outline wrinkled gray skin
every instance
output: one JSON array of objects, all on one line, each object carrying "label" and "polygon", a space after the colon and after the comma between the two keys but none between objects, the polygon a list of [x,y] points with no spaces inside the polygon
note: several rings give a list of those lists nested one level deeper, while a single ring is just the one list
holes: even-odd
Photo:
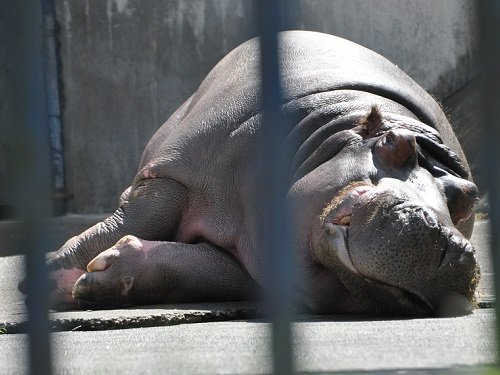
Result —
[{"label": "wrinkled gray skin", "polygon": [[[292,142],[294,151],[288,200],[295,211],[295,240],[301,276],[297,291],[303,303],[316,313],[361,313],[395,315],[423,315],[439,313],[446,301],[473,301],[479,272],[469,238],[472,230],[477,190],[470,178],[464,155],[442,110],[428,94],[394,65],[379,55],[356,44],[325,34],[296,31],[281,34],[281,54],[286,95],[284,110],[295,119],[286,142]],[[210,73],[198,89],[157,132],[146,147],[137,175],[122,197],[120,206],[112,216],[69,241],[48,261],[53,290],[50,299],[52,308],[103,307],[145,303],[248,299],[252,297],[256,286],[266,287],[258,257],[259,225],[255,207],[259,200],[258,187],[266,183],[260,179],[257,164],[256,138],[262,125],[259,89],[258,42],[252,39],[228,54]]]}]

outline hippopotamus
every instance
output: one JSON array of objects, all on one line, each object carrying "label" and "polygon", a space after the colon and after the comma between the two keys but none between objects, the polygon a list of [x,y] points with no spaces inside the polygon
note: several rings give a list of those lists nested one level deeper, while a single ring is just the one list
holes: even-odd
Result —
[{"label": "hippopotamus", "polygon": [[[286,201],[292,208],[293,250],[300,278],[294,288],[300,303],[314,313],[424,316],[437,314],[443,303],[457,298],[474,306],[479,270],[470,238],[478,193],[462,150],[447,119],[438,103],[405,73],[381,55],[345,39],[317,32],[289,31],[278,34],[283,93],[282,111],[291,118],[286,139],[292,150]],[[50,305],[53,309],[96,308],[141,304],[247,300],[256,296],[255,290],[266,288],[259,251],[259,217],[256,208],[264,182],[259,171],[259,151],[256,140],[262,129],[262,114],[259,41],[253,38],[233,50],[214,67],[193,95],[159,128],[146,147],[135,177],[120,199],[119,207],[112,215],[70,240],[49,258]]]}]

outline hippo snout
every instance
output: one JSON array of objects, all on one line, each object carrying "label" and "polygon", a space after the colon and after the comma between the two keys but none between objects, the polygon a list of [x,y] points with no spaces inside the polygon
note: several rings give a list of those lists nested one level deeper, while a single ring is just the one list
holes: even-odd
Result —
[{"label": "hippo snout", "polygon": [[454,225],[444,197],[437,191],[429,190],[423,194],[420,189],[400,180],[386,179],[376,184],[364,181],[351,184],[340,192],[325,209],[321,218],[325,240],[316,255],[325,264],[336,270],[343,283],[357,301],[363,301],[366,311],[384,314],[409,315],[428,315],[433,314],[458,315],[470,312],[475,300],[475,291],[479,278],[479,268],[476,260],[474,247]]},{"label": "hippo snout", "polygon": [[422,300],[435,312],[446,298],[451,295],[461,296],[466,300],[474,303],[474,293],[479,277],[479,271],[473,246],[459,231],[450,224],[451,220],[433,209],[410,202],[391,205],[387,201],[369,203],[365,206],[354,207],[351,220],[347,245],[352,264],[363,278],[397,288]]}]

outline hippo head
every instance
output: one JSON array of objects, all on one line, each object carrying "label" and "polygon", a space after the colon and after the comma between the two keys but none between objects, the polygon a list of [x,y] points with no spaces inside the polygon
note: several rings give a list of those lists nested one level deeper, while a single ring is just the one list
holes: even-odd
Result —
[{"label": "hippo head", "polygon": [[[471,234],[478,192],[476,186],[467,179],[468,174],[456,154],[443,144],[435,130],[413,119],[391,115],[383,115],[375,108],[357,127],[339,133],[342,145],[331,159],[335,166],[338,178],[331,201],[324,207],[313,236],[313,255],[318,262],[333,270],[363,312],[387,315],[409,315],[460,314],[473,306],[476,286],[479,278],[479,270],[474,253],[474,248],[466,238]],[[465,307],[448,310],[451,305]]]}]

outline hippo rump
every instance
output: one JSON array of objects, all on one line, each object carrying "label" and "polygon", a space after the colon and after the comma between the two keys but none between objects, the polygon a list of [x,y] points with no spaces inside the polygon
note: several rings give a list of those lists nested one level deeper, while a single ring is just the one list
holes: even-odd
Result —
[{"label": "hippo rump", "polygon": [[[480,271],[470,241],[478,192],[471,180],[469,168],[449,122],[434,99],[392,63],[372,51],[340,38],[315,32],[291,31],[280,34],[280,51],[284,91],[283,111],[293,118],[286,141],[291,143],[293,151],[287,200],[295,212],[292,231],[301,282],[295,287],[301,303],[315,313],[352,313],[417,316],[436,314],[448,300],[473,305]],[[236,48],[216,65],[197,90],[154,135],[147,146],[131,186],[121,196],[119,208],[110,217],[68,241],[48,262],[51,289],[50,306],[55,309],[111,307],[134,304],[191,302],[215,300],[240,300],[252,298],[256,289],[266,287],[258,258],[259,220],[255,207],[262,184],[258,167],[259,151],[255,144],[262,125],[258,39],[253,39]]]}]

